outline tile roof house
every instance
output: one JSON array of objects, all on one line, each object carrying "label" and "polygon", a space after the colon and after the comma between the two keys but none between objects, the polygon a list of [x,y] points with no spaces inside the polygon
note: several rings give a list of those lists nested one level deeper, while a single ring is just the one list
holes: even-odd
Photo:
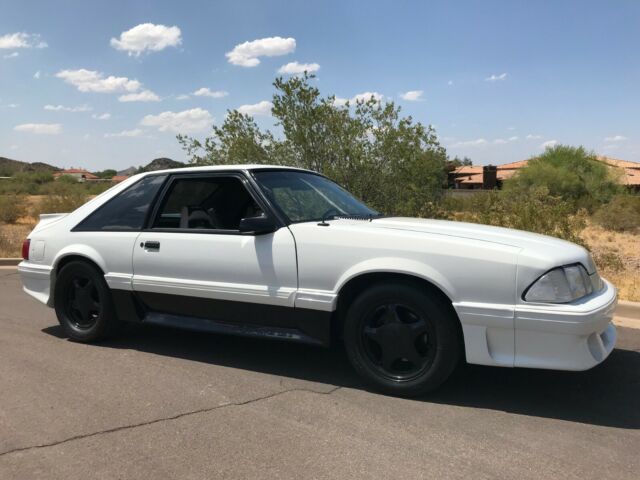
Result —
[{"label": "tile roof house", "polygon": [[62,176],[68,176],[75,177],[79,183],[80,182],[100,180],[99,177],[86,170],[82,169],[66,169],[54,173],[53,175],[54,179],[58,179]]},{"label": "tile roof house", "polygon": [[[449,173],[449,185],[456,189],[486,189],[501,188],[503,181],[511,177],[520,169],[527,165],[530,160],[523,160],[496,166],[461,166]],[[636,162],[621,160],[603,156],[599,156],[598,160],[613,168],[619,168],[622,174],[621,182],[633,190],[640,191],[640,163]]]}]

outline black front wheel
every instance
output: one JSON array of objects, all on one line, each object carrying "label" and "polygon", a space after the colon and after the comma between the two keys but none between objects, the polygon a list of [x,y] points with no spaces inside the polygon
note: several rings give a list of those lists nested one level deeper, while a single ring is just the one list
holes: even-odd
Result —
[{"label": "black front wheel", "polygon": [[458,331],[455,319],[447,305],[438,297],[412,284],[376,284],[356,298],[347,312],[344,334],[345,343],[350,360],[357,372],[376,388],[387,393],[403,396],[417,396],[436,389],[447,379],[457,364],[460,354]]},{"label": "black front wheel", "polygon": [[73,261],[64,266],[58,275],[55,283],[54,300],[56,314],[59,322],[69,337],[79,342],[91,342],[103,339],[114,333],[119,325],[114,309],[110,291],[101,272],[89,263],[81,261]]}]

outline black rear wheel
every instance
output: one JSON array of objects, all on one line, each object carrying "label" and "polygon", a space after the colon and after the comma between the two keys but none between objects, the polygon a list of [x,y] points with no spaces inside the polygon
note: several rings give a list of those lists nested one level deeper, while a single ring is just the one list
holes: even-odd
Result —
[{"label": "black rear wheel", "polygon": [[119,325],[114,309],[110,291],[101,272],[95,267],[87,262],[79,261],[73,261],[63,267],[56,279],[54,298],[55,309],[59,322],[69,337],[77,341],[86,342],[98,341],[114,333]]},{"label": "black rear wheel", "polygon": [[440,298],[427,291],[408,284],[389,285],[381,284],[372,287],[356,298],[347,312],[344,336],[348,355],[355,369],[374,387],[387,393],[404,396],[417,396],[433,390],[446,380],[457,364],[460,353],[457,325],[450,309]]}]

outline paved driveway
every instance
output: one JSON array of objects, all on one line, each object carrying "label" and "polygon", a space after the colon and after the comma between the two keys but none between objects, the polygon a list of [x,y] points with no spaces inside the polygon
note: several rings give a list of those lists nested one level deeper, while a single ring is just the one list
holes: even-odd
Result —
[{"label": "paved driveway", "polygon": [[52,311],[21,293],[16,270],[0,269],[0,479],[174,478],[189,479],[239,478],[412,478],[637,479],[640,475],[640,330],[620,328],[618,347],[604,364],[588,372],[572,373],[466,366],[439,391],[422,400],[397,399],[368,392],[353,373],[343,353],[305,346],[161,329],[139,328],[124,338],[99,345],[81,345],[64,339]]}]

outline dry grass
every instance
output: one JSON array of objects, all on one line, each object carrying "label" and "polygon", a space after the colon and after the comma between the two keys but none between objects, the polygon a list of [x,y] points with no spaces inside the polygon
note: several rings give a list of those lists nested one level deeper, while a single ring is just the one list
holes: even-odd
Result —
[{"label": "dry grass", "polygon": [[613,283],[619,290],[619,297],[625,300],[640,301],[640,233],[620,233],[607,230],[595,225],[590,225],[580,234],[590,249],[597,264],[601,275]]},{"label": "dry grass", "polygon": [[16,258],[21,256],[21,249],[23,241],[32,229],[33,229],[34,223],[28,220],[23,223],[21,222],[12,225],[4,224],[0,224],[0,257],[7,258]]}]

